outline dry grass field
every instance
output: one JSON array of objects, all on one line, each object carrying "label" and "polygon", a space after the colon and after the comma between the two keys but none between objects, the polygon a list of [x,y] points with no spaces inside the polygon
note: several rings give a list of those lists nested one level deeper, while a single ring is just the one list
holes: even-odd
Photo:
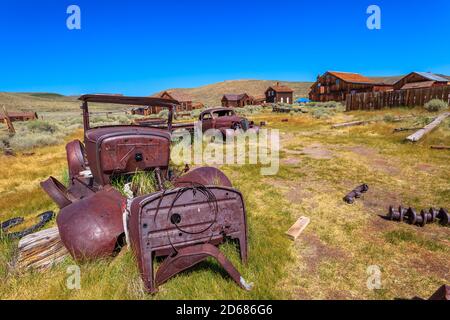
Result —
[{"label": "dry grass field", "polygon": [[[249,165],[220,167],[244,195],[247,207],[249,231],[249,263],[246,267],[239,262],[237,251],[232,244],[225,244],[221,248],[248,281],[255,282],[254,290],[247,292],[239,289],[220,269],[214,261],[207,261],[167,282],[156,295],[144,294],[133,255],[125,249],[116,257],[81,265],[81,290],[70,290],[66,288],[67,266],[75,263],[70,259],[44,272],[30,271],[19,274],[10,268],[10,261],[14,258],[17,241],[0,241],[0,299],[381,299],[410,298],[417,295],[427,297],[439,286],[450,281],[450,228],[434,224],[424,228],[384,220],[381,216],[386,214],[389,205],[413,206],[420,209],[432,206],[450,208],[450,151],[429,149],[432,144],[450,144],[450,121],[448,120],[421,142],[413,144],[403,142],[408,132],[393,133],[393,128],[424,125],[434,115],[419,109],[395,109],[387,111],[342,113],[276,114],[266,112],[250,116],[257,122],[264,120],[269,128],[280,129],[281,151],[280,170],[276,176],[260,176],[260,166]],[[33,223],[33,219],[39,212],[57,208],[40,188],[38,183],[51,175],[62,179],[66,173],[64,142],[83,136],[80,129],[63,137],[61,143],[20,152],[14,157],[0,156],[0,221],[16,216],[24,216],[28,225]],[[283,234],[299,216],[311,217],[311,223],[295,243]],[[364,181],[371,189],[352,206],[341,201],[345,194]],[[367,289],[367,267],[377,265],[381,271],[381,290]],[[331,129],[330,124],[360,119],[386,119],[369,125],[340,129]],[[397,123],[388,120],[395,116],[412,115],[416,117]]]}]

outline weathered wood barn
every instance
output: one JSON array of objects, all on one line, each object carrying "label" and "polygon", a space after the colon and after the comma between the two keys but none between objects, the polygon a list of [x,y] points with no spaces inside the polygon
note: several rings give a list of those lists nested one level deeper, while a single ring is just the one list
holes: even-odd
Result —
[{"label": "weathered wood barn", "polygon": [[251,105],[253,104],[253,100],[251,96],[250,97],[247,93],[244,93],[240,94],[226,94],[222,97],[221,102],[223,107],[228,107],[232,108],[237,107],[243,107],[247,105]]},{"label": "weathered wood barn", "polygon": [[162,98],[175,100],[179,102],[180,104],[176,111],[190,111],[193,109],[192,104],[193,106],[193,101],[192,97],[188,94],[178,90],[167,90],[162,92],[162,93],[158,96]]},{"label": "weathered wood barn", "polygon": [[283,103],[292,104],[293,102],[293,94],[294,90],[286,86],[281,85],[278,81],[275,86],[270,86],[265,92],[265,96],[267,104],[268,103]]},{"label": "weathered wood barn", "polygon": [[[8,112],[8,116],[12,122],[21,121],[27,121],[34,120],[38,119],[38,116],[36,112]],[[4,121],[5,119],[5,117],[2,111],[0,111],[0,121]]]},{"label": "weathered wood barn", "polygon": [[311,87],[309,95],[309,100],[322,102],[331,101],[345,101],[347,93],[350,94],[363,92],[384,91],[388,91],[393,89],[393,85],[374,81],[362,75],[355,73],[328,71],[326,73],[318,76],[316,82]]},{"label": "weathered wood barn", "polygon": [[264,95],[256,95],[252,97],[253,101],[252,105],[262,105],[266,103],[266,96]]},{"label": "weathered wood barn", "polygon": [[398,80],[394,85],[394,90],[403,90],[419,88],[428,88],[441,86],[445,86],[450,84],[450,79],[447,78],[447,76],[435,74],[428,72],[413,72]]}]

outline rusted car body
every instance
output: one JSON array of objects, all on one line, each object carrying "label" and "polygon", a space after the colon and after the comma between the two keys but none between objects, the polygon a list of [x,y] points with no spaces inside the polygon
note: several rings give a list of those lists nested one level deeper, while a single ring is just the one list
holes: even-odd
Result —
[{"label": "rusted car body", "polygon": [[[177,177],[169,175],[169,164],[173,111],[178,102],[166,99],[99,95],[84,95],[79,98],[82,102],[84,133],[84,144],[76,139],[66,145],[69,179],[68,188],[52,176],[40,185],[60,208],[57,223],[62,242],[76,261],[90,260],[114,254],[128,238],[137,259],[146,288],[151,292],[155,292],[157,287],[174,275],[209,257],[214,257],[243,289],[251,288],[216,246],[227,239],[233,239],[239,242],[242,261],[246,262],[248,253],[246,212],[242,195],[232,185],[229,179],[220,170],[210,167],[200,167]],[[168,118],[165,126],[142,126],[141,122],[128,125],[106,126],[94,128],[90,126],[88,102],[165,107],[169,109]],[[157,179],[159,191],[141,197],[125,196],[111,186],[112,179],[116,176],[131,175],[138,171],[153,171]],[[213,124],[219,126],[243,121],[239,117],[232,115],[223,120],[215,118]],[[153,271],[153,259],[157,256],[168,256],[155,275]],[[164,182],[170,180],[173,189],[164,189]]]},{"label": "rusted car body", "polygon": [[139,170],[156,170],[162,180],[167,178],[167,171],[169,163],[170,143],[170,131],[161,129],[131,125],[105,126],[93,128],[90,126],[88,103],[110,103],[132,105],[157,105],[169,108],[168,129],[171,125],[173,108],[178,102],[170,100],[156,98],[132,97],[101,95],[86,95],[79,97],[82,102],[84,133],[84,144],[76,139],[66,145],[69,179],[68,188],[52,176],[40,185],[61,209],[57,218],[57,222],[62,242],[74,258],[78,260],[88,260],[112,254],[123,236],[124,230],[122,219],[122,213],[127,199],[110,186],[111,179],[114,175],[131,174]]},{"label": "rusted car body", "polygon": [[234,129],[232,130],[240,129],[244,131],[251,129],[255,130],[255,132],[259,132],[259,126],[254,125],[253,121],[250,121],[243,117],[238,116],[232,108],[219,107],[205,110],[200,114],[199,119],[202,123],[202,131],[204,132],[209,129],[215,129],[220,130],[225,138],[227,129]]}]

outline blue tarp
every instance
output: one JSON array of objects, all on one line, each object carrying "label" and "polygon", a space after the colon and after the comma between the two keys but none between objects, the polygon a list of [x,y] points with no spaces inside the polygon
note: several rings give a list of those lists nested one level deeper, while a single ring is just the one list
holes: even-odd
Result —
[{"label": "blue tarp", "polygon": [[306,98],[300,98],[295,101],[298,103],[306,103],[310,102],[310,99]]}]

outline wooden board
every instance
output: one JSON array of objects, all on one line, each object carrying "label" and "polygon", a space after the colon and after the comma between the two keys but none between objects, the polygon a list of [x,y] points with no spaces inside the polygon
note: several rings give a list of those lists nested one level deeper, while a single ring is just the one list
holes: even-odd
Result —
[{"label": "wooden board", "polygon": [[54,227],[31,234],[21,239],[18,246],[19,254],[15,265],[16,269],[22,270],[31,269],[46,269],[59,262],[65,259],[69,254],[67,250],[62,243],[59,234],[58,228]]},{"label": "wooden board", "polygon": [[310,219],[311,218],[302,216],[294,223],[286,233],[291,239],[295,241],[300,235],[310,222]]}]

